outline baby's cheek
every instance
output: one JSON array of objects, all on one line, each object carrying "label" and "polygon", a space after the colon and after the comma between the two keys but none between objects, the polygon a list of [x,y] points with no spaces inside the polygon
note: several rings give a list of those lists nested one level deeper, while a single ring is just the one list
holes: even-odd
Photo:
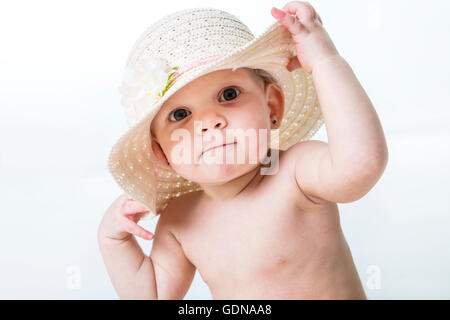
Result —
[{"label": "baby's cheek", "polygon": [[201,181],[203,177],[199,177],[199,173],[202,173],[197,170],[196,171],[196,166],[193,164],[188,164],[180,163],[182,164],[177,164],[171,165],[172,170],[173,170],[179,175],[185,179],[187,180],[194,181]]},{"label": "baby's cheek", "polygon": [[194,143],[187,140],[181,140],[177,142],[172,142],[167,148],[168,152],[166,156],[171,164],[171,167],[176,170],[182,172],[188,172],[192,170],[199,153],[201,150],[201,145],[198,146],[196,151],[194,147]]}]

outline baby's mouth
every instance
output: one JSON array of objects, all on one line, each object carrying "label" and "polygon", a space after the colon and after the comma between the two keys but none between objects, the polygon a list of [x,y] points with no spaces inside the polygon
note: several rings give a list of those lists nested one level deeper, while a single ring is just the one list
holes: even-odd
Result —
[{"label": "baby's mouth", "polygon": [[202,156],[207,152],[217,148],[223,147],[227,145],[230,145],[238,143],[236,141],[234,142],[228,143],[224,143],[220,145],[216,146],[215,146],[208,148],[202,152],[201,156]]}]

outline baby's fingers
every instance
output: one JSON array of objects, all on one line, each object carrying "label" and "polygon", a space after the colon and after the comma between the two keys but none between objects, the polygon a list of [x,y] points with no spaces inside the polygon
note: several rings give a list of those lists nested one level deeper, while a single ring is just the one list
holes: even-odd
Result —
[{"label": "baby's fingers", "polygon": [[129,233],[133,234],[139,237],[148,240],[152,240],[154,235],[150,232],[141,227],[136,223],[127,218],[123,218],[124,229]]},{"label": "baby's fingers", "polygon": [[307,2],[297,1],[291,1],[284,6],[283,9],[287,14],[292,14],[296,16],[300,21],[308,27],[312,27],[312,25],[309,25],[315,17],[316,16],[316,12],[314,8],[311,4]]},{"label": "baby's fingers", "polygon": [[148,212],[149,210],[146,206],[139,202],[131,199],[130,199],[124,202],[124,214],[132,214],[144,212]]},{"label": "baby's fingers", "polygon": [[289,14],[286,12],[282,10],[280,10],[275,7],[273,7],[271,12],[274,17],[282,24],[288,29],[293,36],[297,35],[305,31],[305,29],[298,19],[294,16]]}]

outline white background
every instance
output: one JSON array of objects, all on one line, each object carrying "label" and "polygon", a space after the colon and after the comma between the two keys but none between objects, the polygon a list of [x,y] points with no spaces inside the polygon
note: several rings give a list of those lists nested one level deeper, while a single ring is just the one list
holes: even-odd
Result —
[{"label": "white background", "polygon": [[[99,251],[96,238],[97,227],[106,209],[122,192],[107,171],[106,162],[110,147],[127,128],[117,90],[128,53],[138,36],[152,23],[166,14],[189,7],[211,6],[228,11],[245,22],[256,36],[275,20],[270,14],[271,6],[284,7],[285,1],[244,1],[240,0],[172,1],[126,1],[4,1],[0,10],[0,192],[1,196],[0,269],[0,299],[117,299]],[[326,28],[341,54],[350,64],[369,95],[380,117],[388,144],[390,157],[388,167],[378,184],[361,200],[348,204],[339,204],[342,227],[353,254],[358,271],[369,299],[450,299],[449,205],[450,121],[449,100],[450,48],[448,40],[450,1],[389,1],[323,0],[311,2],[321,16]],[[208,289],[198,273],[185,299],[212,299]],[[138,239],[147,255],[150,251],[152,242]],[[326,132],[323,126],[314,139],[326,141]],[[154,232],[157,219],[141,224]]]}]

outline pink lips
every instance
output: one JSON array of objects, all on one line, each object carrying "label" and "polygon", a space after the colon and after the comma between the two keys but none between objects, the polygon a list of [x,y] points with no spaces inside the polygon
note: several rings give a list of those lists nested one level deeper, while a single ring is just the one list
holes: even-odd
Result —
[{"label": "pink lips", "polygon": [[206,152],[213,149],[220,147],[223,147],[230,144],[234,144],[237,142],[231,142],[233,143],[224,144],[217,146],[206,149],[202,154],[202,155]]}]

